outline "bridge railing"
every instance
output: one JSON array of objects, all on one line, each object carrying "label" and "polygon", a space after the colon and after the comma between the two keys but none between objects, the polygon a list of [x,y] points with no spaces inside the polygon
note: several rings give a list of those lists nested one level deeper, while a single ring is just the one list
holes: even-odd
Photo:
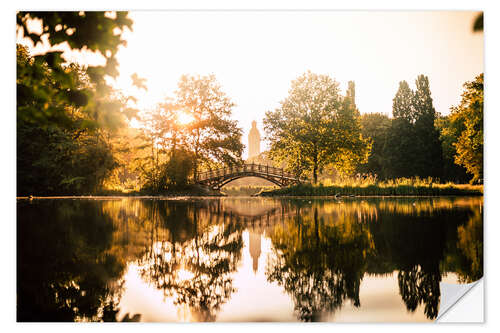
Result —
[{"label": "bridge railing", "polygon": [[255,173],[267,175],[271,176],[275,176],[289,178],[297,178],[292,173],[286,172],[281,168],[276,167],[267,165],[255,164],[245,164],[238,166],[232,166],[198,173],[196,176],[196,181],[203,181],[209,179],[217,178],[229,175],[245,173]]}]

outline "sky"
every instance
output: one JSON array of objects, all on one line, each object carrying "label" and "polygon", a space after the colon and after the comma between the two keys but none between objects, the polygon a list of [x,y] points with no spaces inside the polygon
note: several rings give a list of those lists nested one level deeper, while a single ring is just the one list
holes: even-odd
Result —
[{"label": "sky", "polygon": [[[361,113],[381,112],[390,115],[392,111],[392,102],[400,81],[406,80],[413,89],[415,80],[420,73],[428,76],[435,109],[442,114],[448,114],[450,106],[459,104],[463,84],[484,71],[483,54],[484,48],[483,33],[472,33],[472,24],[478,12],[461,11],[131,11],[129,15],[134,20],[133,31],[126,31],[123,35],[128,44],[117,53],[121,74],[114,83],[115,87],[137,97],[139,109],[151,108],[166,96],[173,96],[181,74],[203,75],[214,74],[222,89],[236,104],[233,115],[244,132],[243,143],[247,144],[247,138],[252,119],[257,121],[257,126],[264,135],[262,121],[266,111],[274,110],[287,95],[292,80],[309,70],[319,74],[326,74],[340,83],[341,90],[345,91],[348,81],[354,81],[356,88],[356,103]],[[147,80],[147,92],[133,88],[130,76],[134,73]],[[82,62],[92,62],[93,58],[72,55],[73,59]]]},{"label": "sky", "polygon": [[[356,103],[361,113],[381,112],[389,115],[392,111],[392,102],[400,81],[407,80],[413,88],[416,77],[420,74],[428,75],[435,108],[439,113],[448,114],[450,106],[459,104],[463,82],[472,80],[484,70],[483,57],[483,33],[472,33],[472,24],[477,13],[465,11],[431,11],[411,12],[353,11],[166,11],[154,12],[141,11],[129,13],[134,22],[133,32],[124,33],[128,46],[120,51],[117,58],[120,63],[121,75],[116,86],[139,95],[141,107],[149,107],[167,95],[172,95],[181,74],[214,74],[224,90],[236,104],[233,115],[243,129],[245,144],[252,120],[256,120],[263,135],[262,121],[266,111],[275,109],[287,95],[292,80],[308,70],[321,74],[327,74],[339,82],[343,91],[352,79],[356,86]],[[133,72],[147,79],[148,91],[144,93],[132,90],[130,76]]]}]

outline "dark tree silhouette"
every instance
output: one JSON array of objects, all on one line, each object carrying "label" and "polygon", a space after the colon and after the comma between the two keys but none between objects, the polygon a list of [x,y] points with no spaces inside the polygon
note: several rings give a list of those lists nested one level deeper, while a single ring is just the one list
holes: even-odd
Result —
[{"label": "dark tree silhouette", "polygon": [[115,300],[121,294],[121,284],[118,279],[124,273],[125,265],[122,259],[110,252],[112,246],[114,226],[109,216],[104,213],[101,207],[93,202],[65,201],[44,201],[33,203],[26,202],[18,204],[18,210],[23,210],[18,215],[17,240],[17,321],[71,321],[82,320],[101,321],[114,319],[118,310]]},{"label": "dark tree silhouette", "polygon": [[[266,274],[270,282],[276,281],[292,296],[298,318],[303,321],[320,321],[323,314],[332,313],[342,305],[346,299],[350,299],[356,307],[360,307],[359,288],[364,273],[365,261],[365,254],[369,247],[369,242],[364,228],[351,220],[333,222],[332,218],[318,217],[318,207],[314,208],[314,212],[297,207],[296,214],[294,220],[285,221],[285,229],[277,228],[271,236],[276,251],[274,255],[275,259],[269,263],[266,269]],[[350,232],[343,228],[343,223],[350,225]]]},{"label": "dark tree silhouette", "polygon": [[[156,219],[155,227],[152,231],[152,237],[145,255],[139,262],[143,279],[163,291],[166,296],[174,298],[174,304],[188,306],[194,319],[198,321],[214,321],[220,306],[226,302],[234,291],[231,275],[235,270],[240,259],[243,244],[241,227],[234,223],[224,224],[205,224],[210,220],[210,216],[204,215],[205,221],[200,221],[200,214],[211,212],[205,207],[189,205],[164,204],[152,203],[152,211]],[[175,225],[185,225],[189,226],[184,237],[178,237],[183,234]],[[169,232],[161,232],[161,228],[168,228]]]}]

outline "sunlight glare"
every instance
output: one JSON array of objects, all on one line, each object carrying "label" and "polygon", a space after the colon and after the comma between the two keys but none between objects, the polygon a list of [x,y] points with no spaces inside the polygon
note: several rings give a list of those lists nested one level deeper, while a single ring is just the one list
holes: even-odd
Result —
[{"label": "sunlight glare", "polygon": [[179,112],[177,115],[177,123],[181,125],[187,125],[193,121],[194,121],[194,117],[189,114],[185,112]]},{"label": "sunlight glare", "polygon": [[142,125],[138,119],[134,117],[130,120],[129,125],[132,128],[137,129],[142,128]]},{"label": "sunlight glare", "polygon": [[194,276],[195,275],[191,272],[184,269],[180,269],[177,271],[177,275],[180,280],[183,281],[191,280]]}]

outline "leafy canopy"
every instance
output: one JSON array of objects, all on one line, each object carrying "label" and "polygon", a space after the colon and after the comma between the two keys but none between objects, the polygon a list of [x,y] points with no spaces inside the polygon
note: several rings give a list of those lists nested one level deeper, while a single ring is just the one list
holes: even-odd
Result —
[{"label": "leafy canopy", "polygon": [[191,174],[195,175],[200,168],[208,168],[221,164],[228,165],[240,163],[243,146],[241,142],[242,132],[235,121],[230,118],[234,104],[223,91],[213,75],[207,76],[192,76],[184,75],[179,79],[178,88],[175,92],[175,97],[166,99],[143,117],[145,127],[143,131],[145,144],[143,149],[151,152],[139,161],[141,171],[146,179],[146,187],[156,191],[172,188],[180,188],[186,185]]},{"label": "leafy canopy", "polygon": [[305,173],[312,173],[315,183],[319,172],[328,164],[333,163],[341,172],[352,172],[354,166],[360,161],[365,159],[369,148],[368,142],[362,138],[359,120],[359,113],[354,104],[354,86],[350,85],[348,97],[340,96],[339,84],[328,76],[307,72],[292,82],[288,97],[284,99],[276,110],[267,112],[264,121],[264,127],[271,145],[269,155],[274,160],[285,164],[286,169],[291,171],[300,176]]},{"label": "leafy canopy", "polygon": [[[136,110],[128,106],[129,98],[116,91],[106,83],[106,76],[115,77],[118,73],[118,64],[115,57],[120,45],[126,45],[121,35],[125,28],[131,29],[132,23],[125,12],[17,12],[16,17],[18,38],[29,38],[36,45],[40,43],[47,47],[43,54],[31,55],[26,47],[17,45],[17,147],[18,195],[33,194],[65,194],[92,193],[102,188],[104,180],[117,165],[114,149],[110,139],[114,132],[123,126],[125,119],[133,116]],[[79,51],[90,50],[101,54],[105,61],[101,66],[82,66],[65,62],[60,47],[65,45],[70,50]],[[40,23],[41,29],[35,32],[33,26]]]},{"label": "leafy canopy", "polygon": [[385,176],[390,178],[401,177],[440,177],[442,173],[442,156],[441,143],[439,139],[439,132],[435,126],[436,112],[433,106],[428,78],[424,75],[419,75],[416,80],[416,91],[411,90],[406,81],[401,81],[393,101],[393,116],[384,147],[384,153],[386,160]]},{"label": "leafy canopy", "polygon": [[215,162],[226,164],[240,164],[243,147],[241,142],[242,130],[237,126],[237,122],[230,119],[232,110],[235,105],[231,100],[222,90],[214,75],[204,76],[193,76],[183,75],[178,84],[178,88],[176,92],[176,103],[187,116],[194,120],[185,127],[185,142],[189,150],[193,151],[195,160],[194,171],[196,172],[201,164],[209,164]]},{"label": "leafy canopy", "polygon": [[474,81],[465,83],[461,103],[456,107],[452,107],[451,122],[457,127],[461,129],[458,139],[455,145],[457,153],[454,159],[456,163],[465,167],[469,173],[473,175],[472,182],[482,181],[483,175],[483,147],[484,139],[483,128],[484,74],[479,74]]},{"label": "leafy canopy", "polygon": [[[48,48],[45,53],[29,57],[27,49],[18,48],[17,79],[18,120],[27,121],[43,126],[52,123],[64,126],[68,123],[66,107],[84,108],[87,113],[91,114],[102,123],[118,127],[115,121],[123,115],[129,117],[133,116],[135,111],[124,104],[122,96],[116,96],[115,100],[108,100],[108,97],[117,94],[106,82],[105,76],[116,77],[118,74],[118,64],[116,57],[119,47],[127,42],[121,36],[125,28],[132,29],[132,20],[127,17],[128,12],[17,12],[16,17],[18,35],[31,40],[35,44],[45,44]],[[101,54],[105,61],[104,65],[80,67],[78,72],[73,69],[74,65],[68,65],[58,49],[63,44],[68,46],[70,50],[90,50]],[[34,22],[40,22],[42,31],[31,31],[30,25]],[[96,124],[83,123],[84,127]],[[85,79],[81,78],[83,72]]]}]

